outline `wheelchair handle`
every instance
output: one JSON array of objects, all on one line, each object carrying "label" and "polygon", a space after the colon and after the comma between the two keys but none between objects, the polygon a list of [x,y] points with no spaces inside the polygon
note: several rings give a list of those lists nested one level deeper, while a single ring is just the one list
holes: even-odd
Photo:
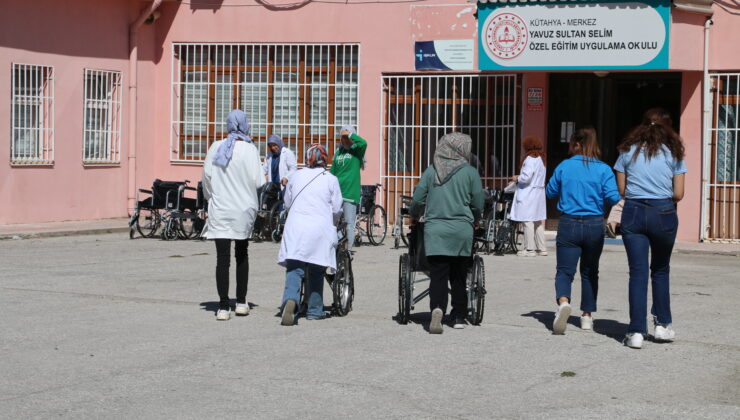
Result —
[{"label": "wheelchair handle", "polygon": [[142,193],[152,194],[152,191],[150,190],[142,189],[137,190]]}]

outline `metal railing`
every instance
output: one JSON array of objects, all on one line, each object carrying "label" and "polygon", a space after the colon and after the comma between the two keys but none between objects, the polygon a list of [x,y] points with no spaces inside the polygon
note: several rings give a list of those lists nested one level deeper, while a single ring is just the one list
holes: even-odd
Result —
[{"label": "metal railing", "polygon": [[121,116],[122,91],[121,86],[121,72],[89,69],[85,69],[84,78],[84,100],[82,160],[84,165],[115,165],[120,164]]},{"label": "metal railing", "polygon": [[54,161],[54,71],[53,66],[13,63],[11,111],[11,165],[53,165]]}]

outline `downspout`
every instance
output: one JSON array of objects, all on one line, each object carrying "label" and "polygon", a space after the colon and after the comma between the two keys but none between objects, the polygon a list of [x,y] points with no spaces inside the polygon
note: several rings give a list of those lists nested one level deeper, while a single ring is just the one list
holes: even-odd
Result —
[{"label": "downspout", "polygon": [[702,155],[702,189],[700,241],[704,241],[708,235],[708,205],[711,176],[711,137],[710,132],[712,112],[712,99],[711,82],[709,74],[709,52],[710,28],[713,23],[712,19],[708,17],[704,26],[704,46],[703,69],[703,101],[702,142],[703,146]]},{"label": "downspout", "polygon": [[137,40],[138,30],[144,23],[157,9],[164,0],[153,0],[151,4],[143,10],[139,16],[134,22],[130,24],[129,31],[129,93],[128,91],[129,111],[128,144],[128,181],[127,185],[128,195],[128,208],[133,208],[136,195],[136,150],[137,104],[137,89],[138,77],[137,73],[138,55]]}]

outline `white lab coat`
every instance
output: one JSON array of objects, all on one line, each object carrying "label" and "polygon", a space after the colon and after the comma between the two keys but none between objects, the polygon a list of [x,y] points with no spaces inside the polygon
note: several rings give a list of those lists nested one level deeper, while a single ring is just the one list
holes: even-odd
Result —
[{"label": "white lab coat", "polygon": [[334,218],[341,212],[343,199],[337,178],[329,172],[321,168],[306,168],[293,173],[289,180],[285,190],[284,198],[285,206],[289,211],[279,251],[278,264],[285,266],[288,259],[296,260],[331,268],[332,272],[336,271],[336,258],[337,230],[334,224]]},{"label": "white lab coat", "polygon": [[206,239],[246,239],[251,235],[258,207],[257,189],[265,183],[265,179],[261,173],[259,153],[253,144],[245,141],[235,141],[232,158],[226,168],[222,168],[213,164],[213,159],[219,147],[223,141],[215,141],[209,149],[204,163],[203,174],[204,197],[208,200],[208,215],[205,235]]},{"label": "white lab coat", "polygon": [[[297,169],[297,163],[295,155],[291,150],[286,147],[282,147],[279,159],[280,161],[278,166],[280,179],[289,178]],[[263,172],[269,181],[271,181],[271,170],[272,154],[269,150],[265,158],[263,166]]]},{"label": "white lab coat", "polygon": [[526,158],[522,166],[520,176],[519,174],[514,200],[509,218],[515,221],[525,222],[545,220],[547,216],[546,211],[545,181],[546,175],[546,169],[541,157],[534,158],[530,156]]}]

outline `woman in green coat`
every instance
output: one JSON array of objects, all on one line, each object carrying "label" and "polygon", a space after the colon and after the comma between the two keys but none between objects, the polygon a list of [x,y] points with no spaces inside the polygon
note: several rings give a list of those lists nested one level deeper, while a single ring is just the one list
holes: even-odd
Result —
[{"label": "woman in green coat", "polygon": [[481,180],[477,170],[469,164],[472,142],[470,136],[454,131],[442,137],[437,146],[433,161],[433,165],[427,168],[415,190],[411,207],[411,213],[415,220],[424,215],[424,245],[430,269],[430,309],[432,313],[430,328],[430,333],[437,334],[442,333],[442,319],[447,309],[449,281],[452,298],[452,310],[450,314],[454,328],[464,328],[467,311],[466,280],[467,270],[471,260],[475,222],[479,219],[484,203]]}]

